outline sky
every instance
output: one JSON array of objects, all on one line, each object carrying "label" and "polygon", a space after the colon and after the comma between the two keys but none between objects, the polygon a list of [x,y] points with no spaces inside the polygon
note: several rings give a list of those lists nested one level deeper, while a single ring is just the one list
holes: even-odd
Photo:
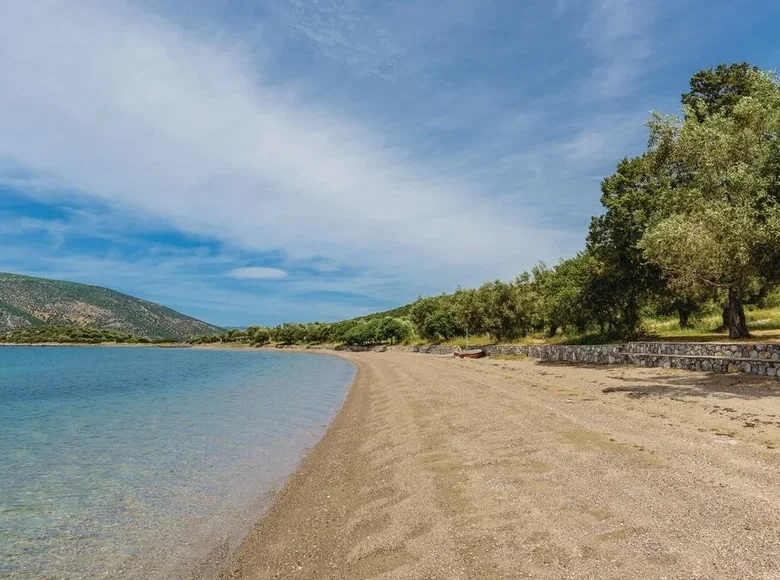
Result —
[{"label": "sky", "polygon": [[224,326],[339,319],[392,308],[425,295],[476,285],[490,279],[511,279],[540,260],[552,264],[581,250],[591,216],[599,212],[599,185],[621,158],[641,153],[648,139],[644,123],[652,109],[675,113],[692,73],[721,63],[748,61],[766,70],[780,65],[780,3],[767,0],[269,0],[5,0],[0,3],[0,270],[107,286]]}]

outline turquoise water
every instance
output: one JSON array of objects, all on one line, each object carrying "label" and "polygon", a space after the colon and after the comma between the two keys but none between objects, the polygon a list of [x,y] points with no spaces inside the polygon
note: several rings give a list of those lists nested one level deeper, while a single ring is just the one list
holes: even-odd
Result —
[{"label": "turquoise water", "polygon": [[0,347],[0,578],[175,578],[205,555],[236,544],[268,503],[269,494],[295,469],[306,449],[317,441],[340,406],[355,372],[350,363],[331,357],[297,353],[140,348]]}]

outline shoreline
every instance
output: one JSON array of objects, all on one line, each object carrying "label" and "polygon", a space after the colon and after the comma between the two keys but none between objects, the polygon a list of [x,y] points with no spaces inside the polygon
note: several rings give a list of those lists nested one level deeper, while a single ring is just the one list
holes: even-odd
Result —
[{"label": "shoreline", "polygon": [[66,343],[52,342],[30,343],[4,343],[0,342],[0,347],[88,347],[111,348],[125,347],[132,348],[193,348],[193,346],[186,343],[168,343],[158,344],[136,343]]},{"label": "shoreline", "polygon": [[[318,443],[341,410],[357,375],[352,362],[332,359],[311,359],[245,354],[223,350],[203,359],[196,353],[151,358],[165,361],[148,385],[164,385],[169,377],[182,377],[179,371],[203,360],[216,360],[220,368],[213,373],[214,382],[193,375],[195,387],[163,392],[167,401],[142,395],[138,406],[133,398],[127,408],[153,409],[132,421],[123,418],[115,437],[106,441],[117,454],[120,470],[127,469],[122,457],[160,457],[148,463],[148,469],[132,471],[133,480],[112,479],[114,471],[88,455],[74,458],[74,465],[95,465],[100,468],[69,484],[84,483],[88,508],[74,508],[74,519],[88,513],[91,521],[80,525],[88,531],[95,530],[94,540],[68,544],[69,557],[65,558],[41,536],[39,547],[33,541],[36,523],[27,528],[20,524],[18,537],[39,549],[41,557],[25,559],[7,545],[11,575],[29,577],[16,564],[67,573],[85,570],[148,578],[193,578],[195,568],[201,577],[214,577],[231,549],[238,545],[270,507],[276,494]],[[45,383],[62,375],[56,365],[48,375],[43,373],[47,361],[60,359],[38,348],[40,355],[8,349],[6,360],[17,361]],[[91,387],[111,383],[89,365],[79,364],[84,373],[62,383],[80,391],[86,374],[101,378],[84,382],[88,394]],[[58,403],[56,409],[63,420],[77,422],[81,408],[87,414],[96,412],[80,402],[72,408]],[[114,436],[116,424],[111,419],[104,425],[85,419],[96,439],[108,430]],[[156,431],[157,417],[168,417],[183,429]],[[55,473],[68,473],[71,462],[60,464],[53,458],[42,464]],[[84,360],[119,360],[114,356],[84,349]],[[54,437],[80,443],[79,434],[61,428]],[[167,506],[151,501],[169,493],[174,512],[165,513]],[[143,352],[128,350],[129,361],[150,360]],[[214,405],[190,404],[202,392]],[[9,492],[8,500],[24,509],[28,505]],[[10,382],[13,392],[21,384],[22,398],[27,391],[25,382]],[[70,519],[72,506],[63,501],[63,512]],[[120,374],[116,382],[118,392],[126,385]],[[95,446],[95,457],[111,457]],[[45,416],[46,406],[28,416]],[[268,397],[279,396],[279,405],[269,404]],[[67,349],[59,349],[64,360],[71,360]],[[50,433],[33,425],[30,433]],[[107,396],[105,409],[117,409]],[[114,520],[114,509],[122,515],[121,524]],[[195,446],[186,447],[192,436],[197,437]],[[48,497],[55,501],[57,491],[54,487]],[[17,423],[8,423],[12,433],[17,431]],[[9,410],[15,409],[15,399],[9,399]],[[25,474],[23,458],[17,473]],[[27,487],[12,485],[27,495]],[[218,387],[225,382],[227,397]],[[111,533],[97,534],[110,525]],[[112,411],[100,414],[112,418]],[[261,382],[270,389],[257,388]],[[234,429],[230,417],[237,418]],[[35,475],[45,473],[36,467]],[[11,415],[26,416],[11,410]]]},{"label": "shoreline", "polygon": [[310,446],[303,448],[294,469],[280,479],[279,483],[260,493],[247,510],[255,513],[255,516],[243,515],[245,522],[238,533],[233,533],[230,537],[224,536],[217,542],[206,543],[196,556],[185,561],[167,572],[170,578],[177,580],[201,580],[222,578],[225,569],[236,556],[261,523],[267,519],[279,502],[280,498],[299,474],[329,434],[343,413],[346,406],[352,395],[359,376],[358,366],[350,358],[327,352],[312,352],[312,349],[277,349],[273,347],[254,347],[243,345],[222,345],[216,346],[192,345],[192,349],[201,350],[276,352],[286,350],[290,353],[306,353],[337,357],[347,361],[355,370],[354,377],[347,387],[342,403],[327,424],[323,424],[325,430]]},{"label": "shoreline", "polygon": [[[218,577],[223,580],[281,578],[554,578],[566,576],[616,578],[702,575],[715,578],[778,574],[780,567],[765,556],[780,548],[780,501],[780,428],[755,429],[741,418],[749,414],[761,425],[780,411],[780,390],[757,377],[712,376],[700,373],[637,368],[587,368],[501,360],[462,361],[448,357],[402,353],[321,352],[350,360],[358,370],[342,407],[319,442],[306,455],[246,538],[224,561]],[[214,567],[193,572],[194,577],[212,577]]]},{"label": "shoreline", "polygon": [[[261,569],[265,566],[257,561],[258,554],[263,552],[259,544],[276,537],[286,538],[291,512],[298,516],[307,509],[301,507],[300,500],[304,497],[310,498],[313,492],[324,484],[334,488],[338,486],[339,472],[357,469],[356,465],[345,465],[341,463],[346,457],[344,443],[355,435],[355,429],[360,430],[360,421],[366,412],[365,372],[353,354],[335,351],[308,349],[278,349],[274,347],[249,348],[253,350],[306,352],[341,358],[350,362],[357,370],[341,407],[324,434],[314,446],[304,454],[298,467],[287,479],[281,489],[270,498],[270,502],[265,512],[238,546],[219,564],[219,580],[242,578],[284,577]],[[306,551],[319,551],[316,545],[298,541],[292,548],[297,554]],[[311,514],[318,525],[327,527],[327,519]],[[288,566],[276,560],[270,565],[283,569]],[[208,564],[204,572],[211,573],[214,569],[213,564]],[[295,565],[289,571],[293,574],[303,569]],[[195,573],[196,578],[205,578],[211,576]],[[298,528],[298,532],[306,535],[305,529]],[[331,570],[332,574],[338,577],[338,570]],[[309,516],[303,516],[309,522]]]}]

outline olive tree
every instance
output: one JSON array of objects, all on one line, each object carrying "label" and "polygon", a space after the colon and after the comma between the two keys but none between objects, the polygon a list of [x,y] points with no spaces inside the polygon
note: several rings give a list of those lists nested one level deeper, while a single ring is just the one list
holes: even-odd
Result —
[{"label": "olive tree", "polygon": [[780,242],[780,203],[775,186],[780,134],[780,85],[775,74],[751,70],[747,72],[749,86],[727,111],[720,110],[710,114],[698,114],[689,107],[704,106],[701,102],[686,106],[684,118],[655,114],[649,123],[651,131],[651,147],[663,154],[663,163],[670,173],[684,173],[685,177],[664,193],[664,202],[659,216],[646,231],[638,245],[648,260],[661,268],[674,286],[683,289],[695,289],[703,285],[724,292],[727,298],[728,328],[731,339],[749,336],[745,318],[743,304],[755,288],[771,284],[777,275],[777,249]]}]

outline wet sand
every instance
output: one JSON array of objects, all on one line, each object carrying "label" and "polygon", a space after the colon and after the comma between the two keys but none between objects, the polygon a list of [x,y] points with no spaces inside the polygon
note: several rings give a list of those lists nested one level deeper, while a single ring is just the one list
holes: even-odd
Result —
[{"label": "wet sand", "polygon": [[493,359],[465,360],[427,355],[389,352],[345,354],[359,370],[343,409],[323,439],[288,482],[265,517],[226,562],[219,575],[222,579],[329,578],[780,578],[780,381],[746,376],[704,374],[632,367],[578,367]]}]

